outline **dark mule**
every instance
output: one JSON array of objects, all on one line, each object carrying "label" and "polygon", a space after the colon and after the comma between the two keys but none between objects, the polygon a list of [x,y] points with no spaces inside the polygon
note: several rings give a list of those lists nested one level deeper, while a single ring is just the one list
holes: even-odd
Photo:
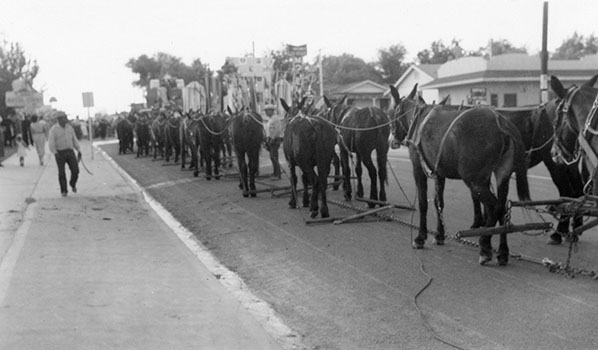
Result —
[{"label": "dark mule", "polygon": [[[591,161],[591,157],[595,156],[598,147],[596,111],[593,107],[597,97],[598,89],[593,87],[598,79],[598,73],[580,87],[574,86],[566,89],[557,77],[551,76],[551,88],[560,99],[554,103],[553,111],[555,118],[555,138],[552,150],[555,160],[566,167],[566,172],[572,191],[569,197],[579,198],[586,192],[594,195],[598,194],[598,182],[595,178],[595,161]],[[562,242],[561,234],[568,230],[559,230],[551,236],[549,243],[558,244]],[[582,216],[575,219],[574,228],[582,223]],[[588,188],[591,182],[593,187]]]},{"label": "dark mule", "polygon": [[164,126],[166,122],[166,117],[164,113],[159,113],[151,123],[150,130],[150,134],[151,146],[153,149],[153,159],[156,160],[159,154],[162,159],[164,156]]},{"label": "dark mule", "polygon": [[117,135],[119,142],[119,154],[125,154],[129,151],[133,152],[134,138],[134,116],[126,117],[119,120],[116,124],[116,129]]},{"label": "dark mule", "polygon": [[[429,106],[416,97],[416,86],[408,97],[401,99],[396,89],[390,88],[396,105],[393,117],[393,145],[406,139],[408,146],[418,193],[420,217],[419,235],[413,240],[413,248],[422,249],[428,234],[427,225],[427,175],[435,178],[436,194],[434,201],[438,215],[437,232],[435,239],[436,244],[444,245],[445,229],[442,214],[444,203],[443,193],[446,179],[462,179],[471,191],[472,200],[483,203],[486,220],[484,227],[494,227],[498,221],[503,224],[510,177],[514,171],[516,175],[517,191],[520,200],[530,200],[524,146],[519,133],[513,124],[491,109],[482,107],[459,111],[442,106]],[[491,236],[481,236],[479,240],[480,246],[480,265],[492,260]],[[497,258],[500,265],[508,264],[509,252],[506,234],[501,234]],[[491,188],[492,174],[497,181],[496,197]]]},{"label": "dark mule", "polygon": [[[563,163],[554,161],[551,151],[554,139],[554,123],[556,118],[555,107],[555,100],[546,104],[527,108],[500,108],[496,110],[517,127],[521,135],[526,150],[528,165],[528,169],[543,163],[549,172],[552,180],[556,187],[561,197],[572,197],[576,198],[582,195],[582,184],[579,178],[571,178],[568,173],[575,170]],[[562,240],[561,236],[569,231],[570,221],[574,228],[583,224],[582,217],[571,218],[563,216],[559,220],[555,232],[549,236],[548,244],[560,244]]]},{"label": "dark mule", "polygon": [[202,116],[198,119],[197,128],[199,135],[199,150],[201,157],[204,161],[205,169],[205,176],[207,180],[210,180],[213,174],[216,179],[220,179],[221,175],[220,176],[221,153],[224,146],[222,136],[227,130],[226,120],[224,118],[221,114],[211,114]]},{"label": "dark mule", "polygon": [[142,112],[135,124],[135,132],[137,136],[137,156],[138,158],[144,155],[149,157],[150,151],[150,121],[146,112]]},{"label": "dark mule", "polygon": [[181,121],[179,127],[179,137],[181,144],[181,169],[185,169],[187,165],[187,156],[190,156],[189,169],[197,168],[195,164],[194,164],[197,152],[197,143],[194,142],[194,138],[195,134],[193,129],[195,126],[195,119],[196,113],[191,110]]},{"label": "dark mule", "polygon": [[174,154],[174,163],[178,163],[179,159],[181,147],[179,131],[179,127],[181,118],[179,113],[175,111],[167,120],[163,127],[164,135],[164,141],[165,161],[168,162],[170,161],[170,157]]},{"label": "dark mule", "polygon": [[[349,157],[350,153],[355,153],[356,157],[355,166],[355,171],[357,179],[357,188],[356,197],[363,198],[364,194],[364,189],[362,181],[362,164],[366,166],[370,179],[370,192],[369,199],[386,202],[387,165],[387,157],[389,146],[388,140],[391,128],[389,119],[386,113],[377,107],[368,107],[357,109],[345,105],[345,97],[338,104],[331,107],[329,119],[340,129],[340,144],[341,162],[344,180],[343,185],[346,200],[350,200],[352,196],[352,191],[350,179],[350,170]],[[376,151],[376,166],[372,160],[372,151]],[[369,207],[376,206],[370,203]]]},{"label": "dark mule", "polygon": [[[286,112],[283,122],[285,126],[283,141],[283,149],[290,172],[292,190],[289,208],[297,208],[296,197],[297,178],[295,166],[299,166],[302,172],[302,180],[304,188],[303,197],[303,207],[310,207],[310,216],[314,219],[318,214],[318,208],[322,218],[329,217],[326,194],[327,182],[336,143],[337,132],[329,121],[319,117],[306,116],[301,110],[305,101],[305,97],[299,104],[289,107],[283,99],[280,100]],[[312,184],[312,193],[310,202],[308,186]],[[321,208],[318,207],[318,199],[321,199]]]},{"label": "dark mule", "polygon": [[233,147],[237,160],[240,178],[240,187],[243,191],[243,196],[247,198],[250,194],[252,198],[256,196],[255,178],[259,168],[259,155],[262,143],[264,142],[265,134],[262,117],[257,113],[244,109],[234,114],[227,106],[231,119],[229,123]]}]

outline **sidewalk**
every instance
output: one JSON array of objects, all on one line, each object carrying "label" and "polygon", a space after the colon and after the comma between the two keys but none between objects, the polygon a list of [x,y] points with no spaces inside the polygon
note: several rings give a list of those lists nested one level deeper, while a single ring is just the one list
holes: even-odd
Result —
[{"label": "sidewalk", "polygon": [[16,155],[8,158],[0,172],[0,349],[283,349],[257,320],[216,278],[187,246],[180,240],[137,191],[96,148],[92,161],[90,143],[83,141],[82,146],[84,160],[93,176],[81,169],[77,194],[70,192],[65,199],[60,196],[55,162],[48,153],[44,167],[38,165],[36,152],[32,150],[27,156],[25,167],[19,167]]}]

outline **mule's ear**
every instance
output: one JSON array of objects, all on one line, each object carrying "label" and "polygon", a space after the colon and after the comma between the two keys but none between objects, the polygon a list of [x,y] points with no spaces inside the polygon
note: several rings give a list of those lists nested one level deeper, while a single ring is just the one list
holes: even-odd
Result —
[{"label": "mule's ear", "polygon": [[425,100],[424,100],[422,96],[418,95],[417,97],[419,102],[425,104],[427,104]]},{"label": "mule's ear", "polygon": [[230,115],[233,115],[233,113],[230,107],[230,106],[227,105],[227,110]]},{"label": "mule's ear", "polygon": [[396,106],[397,105],[400,103],[400,95],[397,89],[394,85],[389,85],[390,89],[391,96],[392,96]]},{"label": "mule's ear", "polygon": [[450,97],[450,94],[448,95],[439,102],[439,105],[445,105]]},{"label": "mule's ear", "polygon": [[340,102],[340,105],[345,105],[347,100],[347,95],[343,96],[343,97]]},{"label": "mule's ear", "polygon": [[416,83],[413,88],[409,95],[408,96],[409,99],[415,99],[415,98],[417,94],[418,84]]},{"label": "mule's ear", "polygon": [[565,98],[567,94],[567,90],[564,87],[560,81],[556,76],[552,75],[550,81],[552,90],[554,91],[559,98]]},{"label": "mule's ear", "polygon": [[303,97],[300,102],[299,102],[297,106],[299,110],[302,110],[305,103],[307,99],[307,97]]},{"label": "mule's ear", "polygon": [[596,74],[589,80],[582,85],[582,86],[587,87],[594,87],[595,84],[598,79],[598,74]]},{"label": "mule's ear", "polygon": [[284,99],[280,98],[281,104],[286,113],[288,113],[290,109],[290,108]]},{"label": "mule's ear", "polygon": [[323,96],[324,101],[326,106],[329,108],[333,107],[332,106],[332,104],[326,96]]}]

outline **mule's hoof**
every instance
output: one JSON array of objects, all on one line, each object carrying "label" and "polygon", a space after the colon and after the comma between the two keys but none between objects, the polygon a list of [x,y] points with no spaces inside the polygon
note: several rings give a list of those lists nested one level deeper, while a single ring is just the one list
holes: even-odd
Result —
[{"label": "mule's hoof", "polygon": [[498,265],[501,266],[506,266],[508,263],[509,258],[508,255],[506,256],[499,256],[497,257]]},{"label": "mule's hoof", "polygon": [[479,259],[479,263],[480,265],[484,265],[492,260],[492,257],[490,256],[484,255],[480,255]]},{"label": "mule's hoof", "polygon": [[251,195],[250,196],[253,198],[255,198],[257,194],[258,193],[253,192],[249,194]]},{"label": "mule's hoof", "polygon": [[317,217],[318,213],[317,211],[312,211],[310,214],[310,218],[314,219],[315,218]]},{"label": "mule's hoof", "polygon": [[199,172],[198,171],[194,171],[193,175],[195,176],[193,177],[198,177]]},{"label": "mule's hoof", "polygon": [[220,180],[221,179],[221,175],[216,175],[215,178],[216,180]]},{"label": "mule's hoof", "polygon": [[414,240],[412,243],[413,250],[414,249],[423,249],[424,247],[424,242],[420,243]]},{"label": "mule's hoof", "polygon": [[562,243],[562,238],[561,234],[557,233],[554,233],[550,235],[546,243],[546,244],[551,245],[561,245]]},{"label": "mule's hoof", "polygon": [[247,198],[248,196],[249,198],[249,193],[244,191],[243,193],[243,197]]},{"label": "mule's hoof", "polygon": [[209,176],[207,176],[205,177],[207,181],[210,181],[211,179],[211,177]]},{"label": "mule's hoof", "polygon": [[432,242],[435,245],[441,246],[445,244],[445,242],[444,238],[442,239],[440,239],[434,238]]}]

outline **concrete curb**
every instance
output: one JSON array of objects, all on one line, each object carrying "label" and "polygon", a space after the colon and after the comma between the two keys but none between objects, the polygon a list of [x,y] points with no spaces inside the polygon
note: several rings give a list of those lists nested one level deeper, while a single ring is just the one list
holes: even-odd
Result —
[{"label": "concrete curb", "polygon": [[142,194],[144,199],[162,220],[210,272],[216,276],[220,276],[218,280],[250,313],[259,323],[284,349],[292,350],[304,348],[297,340],[301,338],[283,323],[268,303],[255,296],[239,276],[224,266],[197,240],[192,232],[187,229],[165,208],[146,191],[105,152],[98,146],[117,143],[117,140],[95,141],[93,145],[111,165],[134,189]]}]

